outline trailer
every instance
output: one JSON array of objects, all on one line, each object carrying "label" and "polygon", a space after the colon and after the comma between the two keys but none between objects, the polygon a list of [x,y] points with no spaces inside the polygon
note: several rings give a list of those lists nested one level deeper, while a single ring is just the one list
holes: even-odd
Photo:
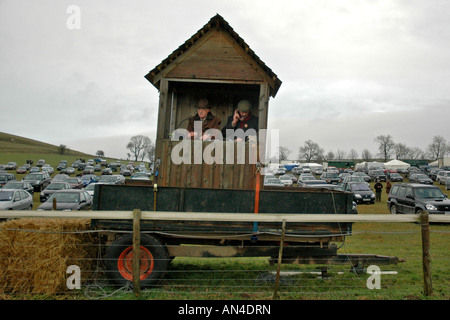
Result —
[{"label": "trailer", "polygon": [[[268,111],[270,98],[275,96],[281,84],[280,79],[250,48],[247,44],[220,15],[216,15],[195,34],[148,73],[145,77],[160,92],[155,151],[154,179],[152,183],[128,180],[125,185],[95,185],[93,210],[135,210],[158,213],[158,218],[139,220],[140,250],[140,284],[144,287],[153,285],[162,279],[171,260],[176,257],[267,257],[272,261],[295,263],[351,263],[359,265],[375,258],[381,263],[395,263],[395,260],[369,256],[337,255],[338,244],[351,234],[352,223],[303,223],[297,222],[281,223],[276,218],[282,215],[315,214],[353,214],[353,195],[347,192],[324,189],[303,189],[295,187],[275,188],[264,187],[263,178],[266,161]],[[195,114],[198,100],[206,98],[212,106],[211,110],[223,125],[242,99],[249,101],[252,107],[250,112],[258,119],[258,141],[228,141],[217,139],[210,141],[180,139],[177,129],[186,129],[189,117]],[[92,228],[102,231],[106,245],[106,266],[112,281],[123,285],[132,279],[133,233],[135,220],[92,219]],[[280,261],[278,257],[281,237],[285,243]],[[271,221],[258,221],[265,215],[272,217]]]}]

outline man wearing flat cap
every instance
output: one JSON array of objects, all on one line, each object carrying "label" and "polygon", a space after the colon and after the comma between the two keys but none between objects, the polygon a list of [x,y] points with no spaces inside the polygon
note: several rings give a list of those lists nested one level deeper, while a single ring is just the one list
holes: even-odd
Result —
[{"label": "man wearing flat cap", "polygon": [[224,137],[231,138],[227,134],[227,130],[231,129],[235,130],[235,134],[232,140],[248,140],[248,135],[256,135],[258,131],[258,118],[251,113],[252,108],[251,103],[247,100],[241,100],[238,104],[236,109],[233,115],[229,117],[225,126],[222,130]]},{"label": "man wearing flat cap", "polygon": [[[210,129],[215,129],[220,130],[221,120],[213,115],[211,112],[211,107],[207,99],[200,99],[197,105],[197,114],[189,118],[187,129],[189,132],[189,137],[193,139],[199,139],[206,140],[210,137],[204,132]],[[196,132],[194,125],[196,121],[201,121],[201,132]]]}]

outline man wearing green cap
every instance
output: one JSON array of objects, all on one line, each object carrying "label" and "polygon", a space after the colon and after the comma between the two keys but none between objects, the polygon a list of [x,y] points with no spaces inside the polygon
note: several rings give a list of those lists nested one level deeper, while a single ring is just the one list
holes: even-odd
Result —
[{"label": "man wearing green cap", "polygon": [[[247,140],[249,135],[257,135],[258,129],[258,118],[251,113],[251,103],[247,100],[241,100],[238,104],[236,109],[233,115],[229,117],[225,126],[222,130],[223,135],[228,139],[230,138],[227,134],[227,130],[233,129],[235,133],[233,139],[238,141],[241,140]],[[237,129],[241,129],[240,131]]]}]

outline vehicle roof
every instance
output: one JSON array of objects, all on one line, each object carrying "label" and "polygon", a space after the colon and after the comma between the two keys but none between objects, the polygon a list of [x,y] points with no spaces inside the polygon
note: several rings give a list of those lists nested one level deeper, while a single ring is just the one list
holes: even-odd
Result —
[{"label": "vehicle roof", "polygon": [[67,189],[63,190],[59,190],[54,193],[78,193],[85,192],[85,190],[83,189]]},{"label": "vehicle roof", "polygon": [[438,189],[440,188],[434,185],[430,185],[417,183],[399,183],[395,185],[402,186],[409,186],[415,188],[419,188],[417,187],[424,188],[438,188]]}]

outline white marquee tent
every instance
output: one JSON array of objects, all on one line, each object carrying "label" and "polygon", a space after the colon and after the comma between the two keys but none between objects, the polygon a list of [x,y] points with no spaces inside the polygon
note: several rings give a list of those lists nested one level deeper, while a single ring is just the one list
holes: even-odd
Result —
[{"label": "white marquee tent", "polygon": [[404,162],[399,160],[394,159],[384,164],[386,170],[393,170],[406,169],[410,167],[410,164]]}]

